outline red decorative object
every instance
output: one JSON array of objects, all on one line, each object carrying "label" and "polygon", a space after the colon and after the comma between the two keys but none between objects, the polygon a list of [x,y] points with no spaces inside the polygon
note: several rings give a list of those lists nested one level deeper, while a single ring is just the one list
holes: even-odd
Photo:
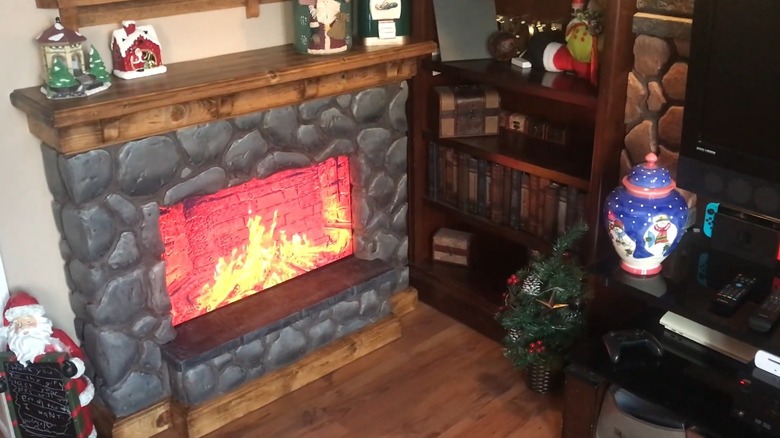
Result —
[{"label": "red decorative object", "polygon": [[512,286],[518,284],[519,280],[518,276],[515,274],[513,274],[508,278],[507,283],[508,285]]},{"label": "red decorative object", "polygon": [[123,79],[131,79],[163,73],[167,71],[167,67],[163,65],[160,44],[154,28],[150,25],[137,26],[134,21],[129,20],[122,22],[123,27],[114,31],[112,35],[111,47],[114,70],[113,74]]},{"label": "red decorative object", "polygon": [[[56,355],[58,363],[66,362],[71,371],[63,389],[73,391],[74,395],[68,406],[64,407],[53,402],[55,385],[39,390],[40,386],[33,388],[17,399],[12,400],[14,391],[8,391],[5,396],[6,401],[15,403],[16,407],[12,415],[19,412],[30,412],[29,416],[16,420],[13,425],[17,432],[20,427],[28,432],[18,436],[31,436],[29,428],[33,428],[36,436],[62,436],[57,432],[62,425],[52,418],[60,420],[64,409],[68,409],[75,428],[77,438],[96,438],[97,434],[93,423],[89,406],[94,396],[95,388],[89,378],[84,374],[86,357],[82,349],[61,329],[52,327],[52,321],[45,314],[45,310],[34,297],[23,291],[12,293],[3,309],[3,319],[2,336],[7,343],[6,349],[13,354],[12,359],[26,369],[32,370],[37,364],[53,361],[51,355]],[[40,410],[40,395],[47,395],[44,399],[50,401],[48,414],[42,414]],[[34,422],[35,418],[45,418],[51,420]],[[27,375],[38,373],[31,370]]]},{"label": "red decorative object", "polygon": [[531,342],[528,347],[528,352],[532,354],[536,354],[544,352],[546,348],[545,347],[542,340],[536,340],[538,341]]}]

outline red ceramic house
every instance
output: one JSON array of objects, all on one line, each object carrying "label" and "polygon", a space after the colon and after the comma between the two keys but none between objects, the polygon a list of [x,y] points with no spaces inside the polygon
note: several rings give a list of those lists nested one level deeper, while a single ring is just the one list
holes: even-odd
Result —
[{"label": "red ceramic house", "polygon": [[114,70],[114,75],[124,79],[130,79],[163,73],[167,70],[162,61],[160,44],[155,31],[151,25],[137,26],[134,21],[122,21],[123,27],[114,31],[112,35],[111,47]]}]

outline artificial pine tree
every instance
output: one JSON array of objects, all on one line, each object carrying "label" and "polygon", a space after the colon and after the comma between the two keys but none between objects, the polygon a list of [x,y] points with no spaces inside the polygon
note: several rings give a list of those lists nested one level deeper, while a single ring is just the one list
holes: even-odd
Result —
[{"label": "artificial pine tree", "polygon": [[96,81],[101,82],[111,82],[111,76],[106,69],[105,65],[97,50],[94,49],[94,46],[90,46],[89,57],[89,73],[94,76]]},{"label": "artificial pine tree", "polygon": [[589,295],[589,290],[585,282],[585,271],[571,260],[569,250],[588,229],[584,223],[578,223],[567,230],[555,243],[551,255],[538,257],[507,279],[508,290],[505,297],[506,305],[497,315],[499,322],[507,330],[503,342],[505,356],[518,368],[525,368],[531,365],[548,365],[554,367],[562,365],[564,356],[584,330],[583,306]]},{"label": "artificial pine tree", "polygon": [[70,71],[60,57],[55,57],[49,73],[48,81],[47,82],[50,88],[55,89],[64,89],[78,85],[78,82]]}]

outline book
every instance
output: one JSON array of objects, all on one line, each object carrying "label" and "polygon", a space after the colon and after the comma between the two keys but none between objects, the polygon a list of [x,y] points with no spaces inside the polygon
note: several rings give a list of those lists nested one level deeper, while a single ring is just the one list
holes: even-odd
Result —
[{"label": "book", "polygon": [[577,206],[578,190],[573,187],[570,187],[567,194],[567,202],[566,225],[567,228],[571,226],[576,223],[577,219]]},{"label": "book", "polygon": [[446,161],[445,163],[446,149],[447,149],[444,145],[437,144],[437,170],[436,168],[437,176],[437,185],[436,190],[437,196],[435,199],[438,201],[444,201],[445,197],[445,175]]},{"label": "book", "polygon": [[483,159],[479,159],[477,163],[477,214],[484,217],[487,215],[488,195],[489,197],[488,188],[488,174],[489,166],[487,161]]},{"label": "book", "polygon": [[523,175],[521,171],[513,169],[511,172],[511,185],[510,208],[509,226],[515,229],[520,229],[521,208],[520,204],[521,202],[520,198],[521,194],[521,183]]},{"label": "book", "polygon": [[544,220],[545,211],[545,206],[546,188],[550,185],[551,181],[546,178],[539,178],[538,195],[538,207],[536,210],[536,219],[535,223],[536,225],[534,233],[538,236],[545,237]]},{"label": "book", "polygon": [[551,123],[541,118],[504,110],[500,112],[499,119],[499,127],[508,131],[521,133],[529,136],[564,145],[569,143],[569,129],[564,126]]},{"label": "book", "polygon": [[542,233],[543,237],[549,240],[553,240],[555,238],[557,229],[556,225],[560,185],[552,181],[544,190],[544,206],[543,210]]},{"label": "book", "polygon": [[468,157],[468,185],[469,189],[468,194],[468,213],[477,214],[477,210],[478,170],[478,159],[474,157]]},{"label": "book", "polygon": [[469,178],[469,155],[460,151],[457,155],[458,164],[457,169],[457,205],[458,209],[464,212],[468,212]]},{"label": "book", "polygon": [[511,221],[511,214],[512,210],[511,206],[512,186],[512,177],[514,170],[505,166],[503,180],[504,182],[502,190],[503,196],[503,203],[500,222],[505,225],[510,225]]},{"label": "book", "polygon": [[520,199],[520,210],[519,227],[521,230],[530,231],[529,215],[530,205],[530,174],[526,173],[523,173],[521,178]]},{"label": "book", "polygon": [[489,219],[493,222],[498,224],[502,223],[503,219],[504,197],[503,195],[504,187],[504,167],[497,163],[491,163],[490,194],[489,215]]},{"label": "book", "polygon": [[529,199],[528,208],[528,231],[535,234],[538,234],[538,230],[540,226],[539,221],[539,211],[541,203],[539,197],[540,180],[539,176],[531,174],[529,178],[528,195]]},{"label": "book", "polygon": [[567,186],[561,186],[559,191],[558,204],[558,208],[556,222],[557,228],[556,233],[556,237],[563,235],[567,228],[566,220],[568,200],[568,192],[571,188]]},{"label": "book", "polygon": [[455,156],[456,152],[451,148],[447,147],[445,151],[445,184],[444,201],[451,205],[456,205],[457,201],[456,195],[457,191],[456,161]]}]

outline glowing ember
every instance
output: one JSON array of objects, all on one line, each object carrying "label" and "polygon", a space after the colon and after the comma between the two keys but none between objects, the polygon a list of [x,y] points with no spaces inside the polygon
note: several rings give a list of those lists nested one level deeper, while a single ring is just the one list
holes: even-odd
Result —
[{"label": "glowing ember", "polygon": [[210,311],[258,291],[263,290],[321,266],[341,257],[345,250],[351,247],[351,230],[337,227],[349,227],[349,218],[344,216],[347,209],[332,200],[328,204],[336,207],[328,207],[323,212],[327,223],[331,224],[327,231],[331,239],[326,243],[321,245],[311,244],[305,234],[293,234],[292,238],[288,238],[284,230],[279,230],[278,239],[274,237],[277,224],[277,212],[275,212],[271,226],[268,230],[262,225],[260,216],[254,216],[248,220],[249,244],[240,252],[235,248],[228,260],[220,257],[215,269],[213,283],[204,286],[202,294],[197,305],[206,311]]},{"label": "glowing ember", "polygon": [[165,246],[166,284],[172,305],[173,324],[178,324],[352,254],[351,208],[348,159],[340,157],[311,167],[280,172],[262,180],[256,180],[209,195],[189,198],[178,204],[161,210],[160,229]]}]

